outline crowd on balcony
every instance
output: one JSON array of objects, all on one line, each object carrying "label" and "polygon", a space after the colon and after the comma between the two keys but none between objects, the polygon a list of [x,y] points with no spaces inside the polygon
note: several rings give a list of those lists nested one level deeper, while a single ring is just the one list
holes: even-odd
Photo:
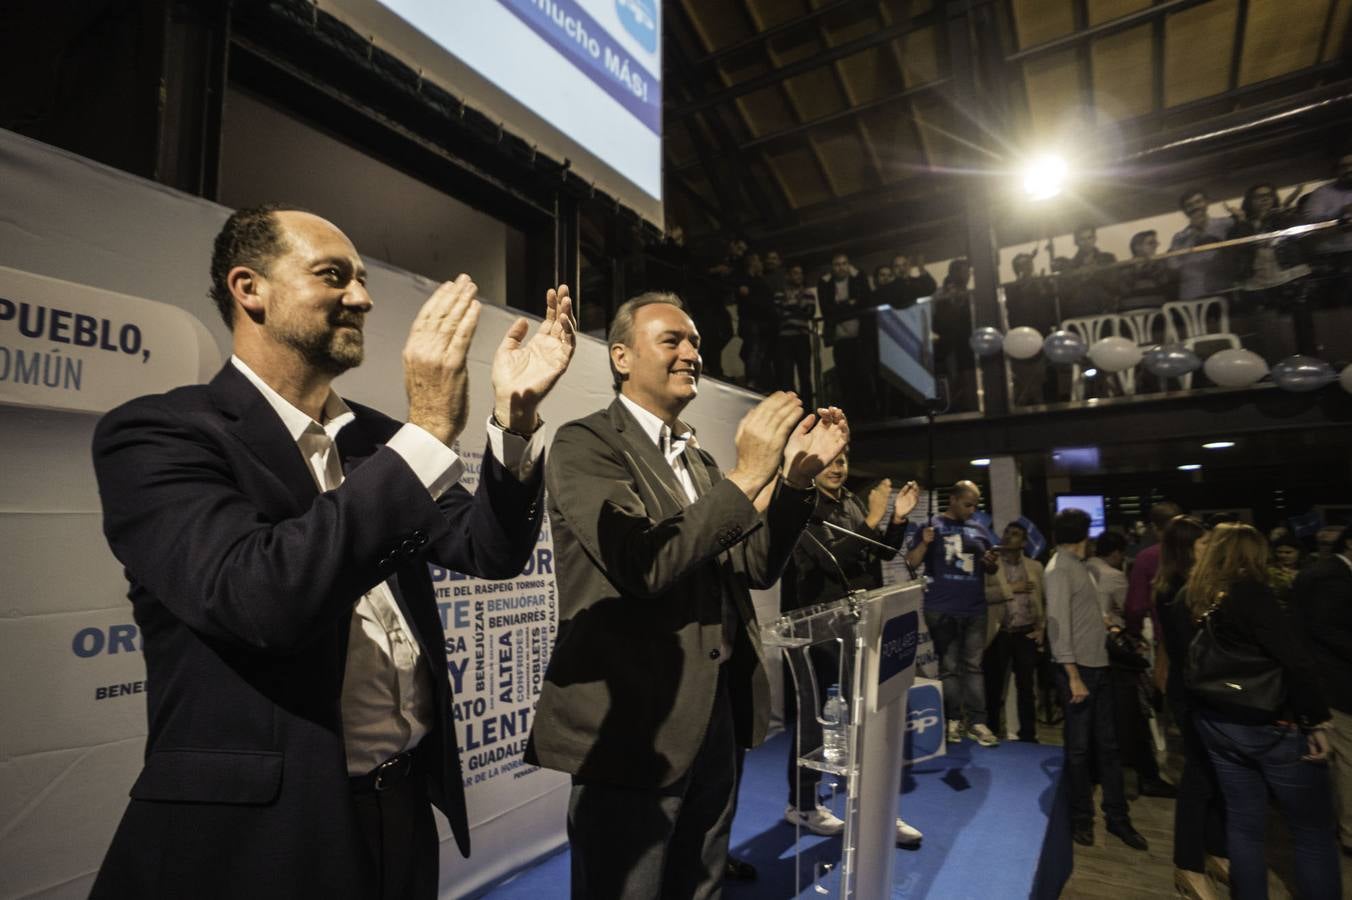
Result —
[{"label": "crowd on balcony", "polygon": [[[1294,306],[1341,305],[1352,268],[1352,230],[1316,234],[1306,239],[1259,241],[1175,255],[1300,224],[1345,218],[1352,209],[1352,152],[1338,157],[1334,180],[1306,193],[1299,186],[1284,195],[1269,182],[1250,185],[1238,207],[1214,201],[1203,187],[1188,188],[1177,201],[1182,221],[1161,256],[1163,237],[1157,229],[1140,230],[1129,241],[1130,258],[1122,260],[1099,246],[1097,226],[1088,222],[1073,229],[1074,254],[1057,256],[1053,242],[1016,253],[1011,262],[1014,278],[1002,285],[1004,313],[1001,331],[1027,325],[1044,337],[1071,323],[1134,315],[1139,324],[1131,336],[1143,347],[1169,339],[1167,316],[1151,316],[1168,304],[1216,297],[1227,328],[1217,329],[1270,362],[1304,350],[1286,319]],[[879,382],[875,321],[869,311],[881,306],[903,309],[925,298],[930,305],[935,374],[942,381],[949,410],[974,409],[977,367],[968,341],[974,329],[971,267],[963,257],[949,261],[942,285],[926,270],[923,255],[904,251],[867,273],[853,264],[847,252],[835,252],[826,272],[810,272],[772,247],[754,247],[743,237],[733,237],[713,265],[694,265],[678,227],[657,252],[682,278],[667,285],[687,299],[703,337],[705,372],[762,391],[791,388],[811,402],[824,348],[831,348],[825,381],[829,393],[863,411],[888,410],[890,389]],[[1122,381],[1104,380],[1088,394],[1071,390],[1069,371],[1040,356],[1010,360],[1015,404],[1043,403],[1121,390]],[[740,337],[741,375],[723,371],[723,349]],[[1146,389],[1163,387],[1162,379],[1139,381]],[[820,346],[814,344],[814,320],[820,321]],[[1045,248],[1049,262],[1040,267],[1038,255]]]}]

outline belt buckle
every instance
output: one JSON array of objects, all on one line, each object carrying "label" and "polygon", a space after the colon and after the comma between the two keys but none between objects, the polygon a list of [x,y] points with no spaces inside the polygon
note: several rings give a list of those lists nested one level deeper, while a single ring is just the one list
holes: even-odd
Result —
[{"label": "belt buckle", "polygon": [[385,761],[376,768],[373,786],[374,791],[382,791],[390,787],[384,781],[386,773],[392,771],[396,766],[408,764],[412,762],[406,753],[402,753]]}]

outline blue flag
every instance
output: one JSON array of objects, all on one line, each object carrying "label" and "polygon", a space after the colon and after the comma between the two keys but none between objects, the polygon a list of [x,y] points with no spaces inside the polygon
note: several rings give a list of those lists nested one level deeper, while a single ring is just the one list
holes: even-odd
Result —
[{"label": "blue flag", "polygon": [[1303,514],[1290,517],[1289,522],[1295,537],[1306,538],[1314,535],[1323,524],[1321,513],[1317,510],[1311,510]]},{"label": "blue flag", "polygon": [[1047,548],[1047,541],[1035,524],[1025,516],[1021,516],[1014,521],[1026,531],[1026,539],[1024,551],[1025,555],[1035,559],[1041,556]]},{"label": "blue flag", "polygon": [[993,547],[1000,544],[993,531],[993,520],[991,516],[988,512],[981,510],[976,510],[968,520],[968,524],[977,527],[981,531],[983,536],[987,541],[989,547]]}]

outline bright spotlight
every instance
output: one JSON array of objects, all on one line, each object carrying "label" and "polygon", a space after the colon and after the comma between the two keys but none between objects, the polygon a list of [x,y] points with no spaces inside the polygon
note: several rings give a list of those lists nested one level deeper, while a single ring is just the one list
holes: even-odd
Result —
[{"label": "bright spotlight", "polygon": [[1095,378],[1098,374],[1098,370],[1092,367],[1084,370],[1083,373],[1083,377],[1088,378]]},{"label": "bright spotlight", "polygon": [[1062,192],[1068,169],[1066,161],[1058,155],[1045,155],[1035,159],[1026,166],[1023,172],[1023,186],[1028,197],[1033,200],[1051,199]]}]

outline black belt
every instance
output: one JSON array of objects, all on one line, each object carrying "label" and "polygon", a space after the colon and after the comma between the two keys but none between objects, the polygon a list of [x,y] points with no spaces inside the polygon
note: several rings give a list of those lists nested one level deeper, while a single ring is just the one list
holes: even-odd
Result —
[{"label": "black belt", "polygon": [[353,792],[386,791],[396,786],[410,777],[418,770],[417,747],[391,757],[364,775],[350,776],[349,781],[350,788]]}]

